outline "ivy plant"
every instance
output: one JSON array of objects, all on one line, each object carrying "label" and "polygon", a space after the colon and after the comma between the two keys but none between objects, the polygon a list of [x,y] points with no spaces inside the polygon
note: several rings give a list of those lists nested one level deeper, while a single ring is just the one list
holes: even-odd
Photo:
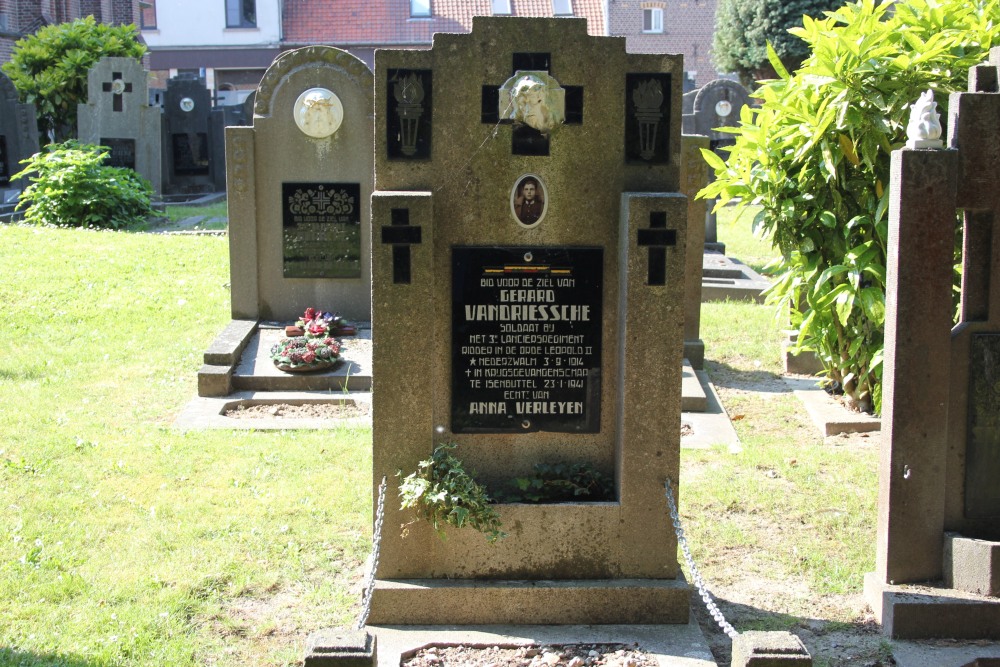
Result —
[{"label": "ivy plant", "polygon": [[441,443],[435,447],[430,458],[419,462],[415,471],[403,477],[402,470],[396,473],[401,479],[399,493],[401,500],[401,509],[413,509],[418,517],[429,522],[440,538],[445,539],[445,526],[450,525],[456,528],[470,527],[483,533],[491,544],[507,536],[501,529],[501,518],[484,487],[474,480],[472,473],[465,470],[463,462],[453,454],[457,446],[453,443]]},{"label": "ivy plant", "polygon": [[511,480],[512,491],[502,493],[501,502],[546,503],[582,501],[607,501],[613,499],[614,491],[612,482],[600,473],[589,463],[580,462],[576,463],[535,464],[531,475]]},{"label": "ivy plant", "polygon": [[150,183],[131,169],[106,166],[108,150],[103,147],[86,144],[71,140],[60,144],[51,144],[42,151],[22,162],[24,169],[11,178],[27,177],[32,183],[20,194],[17,210],[25,210],[24,219],[29,223],[53,225],[119,229],[137,226],[156,213],[151,204],[153,189]]},{"label": "ivy plant", "polygon": [[743,107],[738,128],[728,128],[737,138],[726,161],[706,150],[702,153],[715,172],[715,180],[699,194],[719,198],[719,206],[735,200],[738,207],[761,206],[753,227],[769,235],[781,254],[769,299],[799,332],[798,348],[816,351],[831,382],[836,382],[856,409],[880,412],[885,308],[886,253],[890,152],[903,146],[910,104],[931,87],[945,119],[948,93],[966,89],[969,68],[986,60],[990,47],[1000,44],[1000,5],[997,0],[903,0],[894,3],[857,0],[820,19],[804,17],[802,26],[790,31],[808,43],[810,54],[795,73],[787,72],[772,48],[768,53],[779,78],[762,83],[755,95],[761,101],[758,108]]}]

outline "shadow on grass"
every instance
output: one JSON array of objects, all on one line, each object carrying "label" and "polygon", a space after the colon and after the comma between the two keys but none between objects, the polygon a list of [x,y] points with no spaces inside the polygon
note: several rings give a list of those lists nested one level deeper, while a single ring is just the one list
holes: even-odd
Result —
[{"label": "shadow on grass", "polygon": [[725,363],[705,359],[705,368],[712,383],[718,388],[749,390],[762,393],[790,393],[792,389],[779,374],[767,370],[738,368]]},{"label": "shadow on grass", "polygon": [[29,652],[7,648],[0,648],[0,666],[5,667],[97,667],[100,663],[92,661],[76,656],[69,656],[61,654],[48,653],[42,654]]}]

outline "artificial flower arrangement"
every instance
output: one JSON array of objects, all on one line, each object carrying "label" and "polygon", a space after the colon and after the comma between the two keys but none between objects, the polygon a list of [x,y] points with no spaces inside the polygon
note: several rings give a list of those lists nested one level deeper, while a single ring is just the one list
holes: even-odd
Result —
[{"label": "artificial flower arrangement", "polygon": [[302,336],[309,338],[323,338],[331,336],[344,336],[356,334],[356,328],[345,320],[337,313],[323,312],[310,307],[306,309],[302,317],[293,325],[286,327],[286,335],[291,337]]},{"label": "artificial flower arrangement", "polygon": [[295,325],[285,327],[286,336],[271,347],[271,358],[279,370],[290,372],[299,372],[319,370],[329,368],[338,363],[341,344],[334,336],[356,334],[356,329],[337,314],[320,311],[309,307]]}]

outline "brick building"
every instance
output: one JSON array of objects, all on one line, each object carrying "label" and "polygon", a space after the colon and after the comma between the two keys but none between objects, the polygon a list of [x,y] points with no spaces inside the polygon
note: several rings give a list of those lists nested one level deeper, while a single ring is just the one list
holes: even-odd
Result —
[{"label": "brick building", "polygon": [[715,20],[716,0],[608,0],[608,13],[609,35],[626,36],[626,47],[629,52],[640,53],[681,53],[684,58],[684,69],[690,79],[694,79],[694,86],[686,85],[685,90],[691,87],[699,87],[718,77],[711,57]]},{"label": "brick building", "polygon": [[35,32],[40,28],[47,25],[61,23],[92,15],[100,22],[111,24],[139,24],[140,0],[0,0],[0,63],[9,60],[14,44],[18,39]]}]

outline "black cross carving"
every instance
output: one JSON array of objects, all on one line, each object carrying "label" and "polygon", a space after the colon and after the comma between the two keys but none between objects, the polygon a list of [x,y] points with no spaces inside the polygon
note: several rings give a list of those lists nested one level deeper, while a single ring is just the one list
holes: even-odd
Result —
[{"label": "black cross carving", "polygon": [[392,208],[391,213],[391,225],[382,225],[381,230],[381,240],[383,244],[389,244],[393,246],[393,284],[411,284],[411,267],[410,246],[421,244],[421,227],[409,225],[409,208]]},{"label": "black cross carving", "polygon": [[[133,89],[132,83],[123,83],[123,87],[122,92],[115,92],[113,95],[113,112],[119,112],[123,111],[123,93],[131,93]],[[102,85],[103,92],[112,92],[115,81],[122,80],[122,72],[112,72],[112,82],[104,82]]]},{"label": "black cross carving", "polygon": [[[512,155],[549,155],[549,137],[529,127],[517,127],[512,134]],[[486,85],[481,86],[481,123],[495,125],[501,122],[506,123],[511,121],[500,119],[498,110],[500,85]],[[583,87],[562,85],[565,92],[565,125],[578,125],[583,123]],[[514,53],[511,74],[521,71],[534,70],[551,71],[551,58],[549,53]]]},{"label": "black cross carving", "polygon": [[653,286],[662,286],[666,284],[666,248],[676,245],[676,230],[666,228],[666,212],[660,211],[650,212],[650,227],[638,230],[637,246],[648,248],[648,267],[647,284]]}]

